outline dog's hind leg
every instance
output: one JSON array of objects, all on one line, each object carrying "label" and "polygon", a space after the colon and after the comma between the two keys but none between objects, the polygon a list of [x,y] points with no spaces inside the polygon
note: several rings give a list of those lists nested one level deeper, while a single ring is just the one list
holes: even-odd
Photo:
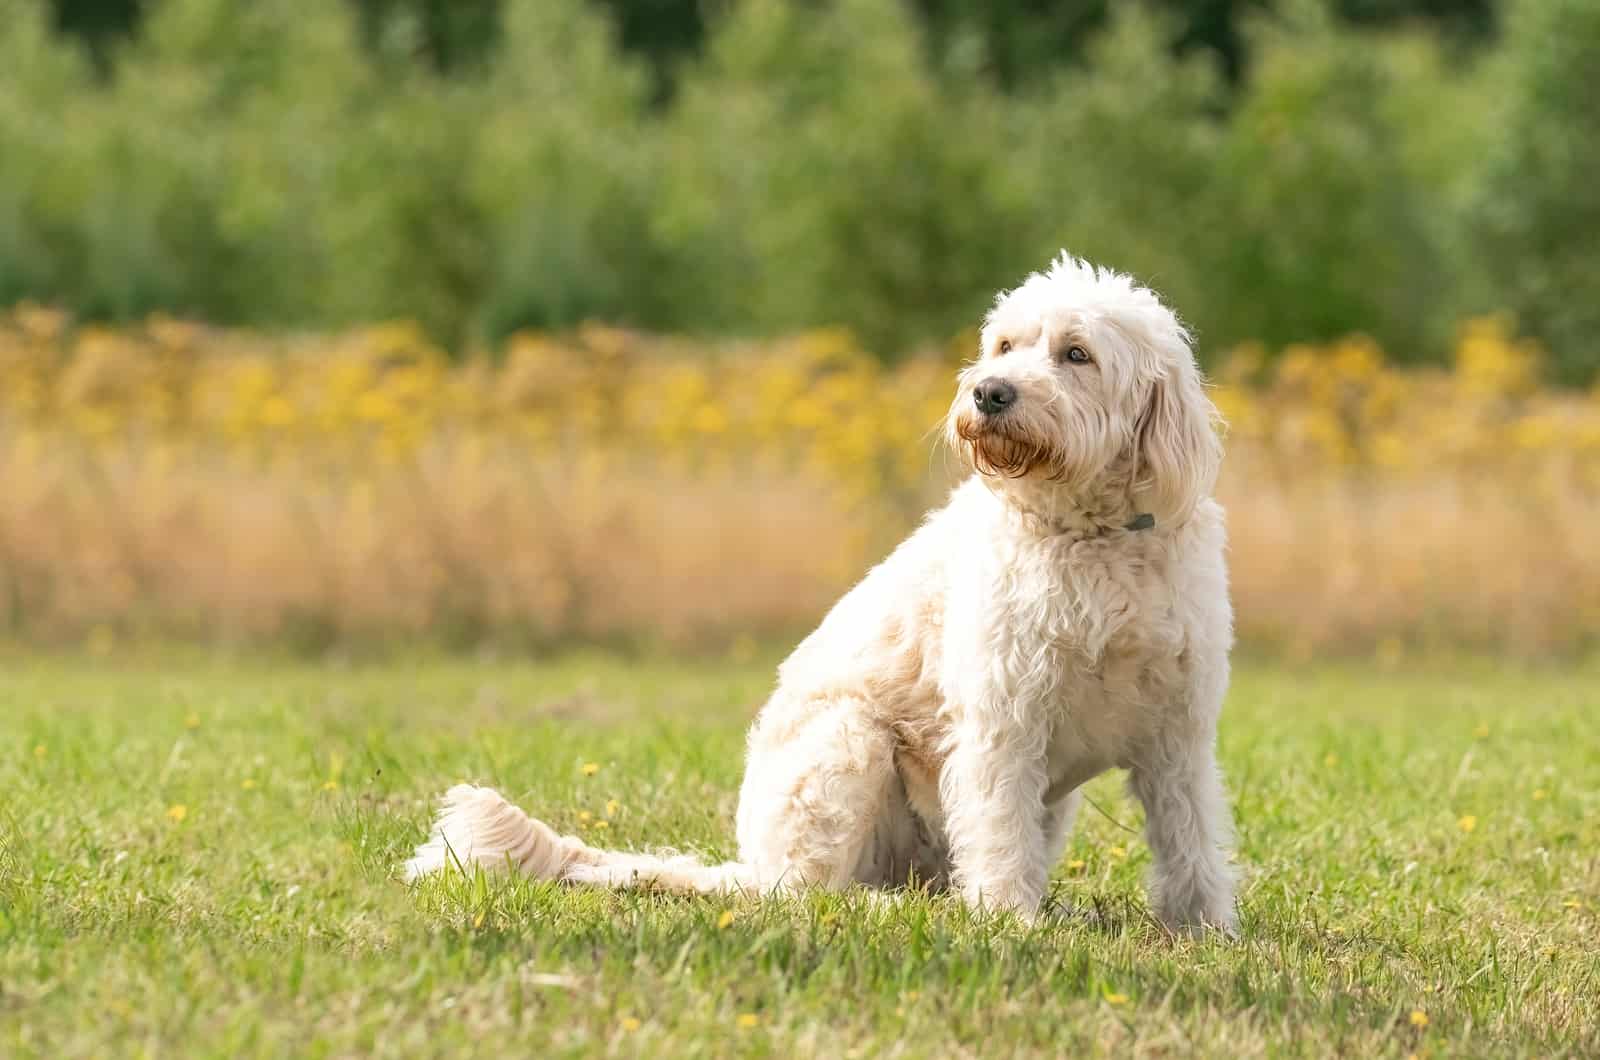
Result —
[{"label": "dog's hind leg", "polygon": [[855,697],[843,697],[808,705],[801,725],[782,733],[754,732],[739,806],[738,829],[741,861],[754,866],[762,880],[779,887],[819,886],[838,889],[856,881],[877,886],[905,883],[893,877],[895,864],[905,864],[904,852],[889,849],[895,834],[912,830],[887,827],[886,815],[897,811],[910,814],[898,792],[893,736]]}]

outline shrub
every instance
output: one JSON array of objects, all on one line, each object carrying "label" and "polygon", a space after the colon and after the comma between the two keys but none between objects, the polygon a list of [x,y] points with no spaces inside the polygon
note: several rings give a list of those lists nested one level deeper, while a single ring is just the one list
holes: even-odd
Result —
[{"label": "shrub", "polygon": [[1477,233],[1483,280],[1476,293],[1479,305],[1509,307],[1518,312],[1523,326],[1554,350],[1556,377],[1570,383],[1593,379],[1600,370],[1600,254],[1595,250],[1600,231],[1600,131],[1600,5],[1583,0],[1512,4],[1506,49],[1496,83],[1504,98],[1504,108],[1489,112],[1496,130],[1468,230]]}]

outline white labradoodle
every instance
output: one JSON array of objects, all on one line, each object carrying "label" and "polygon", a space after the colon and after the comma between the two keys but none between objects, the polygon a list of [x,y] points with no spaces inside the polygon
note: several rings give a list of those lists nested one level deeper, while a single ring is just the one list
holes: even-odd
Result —
[{"label": "white labradoodle", "polygon": [[979,359],[961,373],[947,436],[976,471],[909,539],[844,597],[780,668],[778,687],[753,725],[737,817],[738,861],[708,866],[688,857],[605,851],[556,833],[488,789],[462,785],[449,791],[431,839],[406,867],[411,879],[456,863],[509,864],[532,876],[609,887],[642,885],[704,892],[922,883],[955,889],[969,903],[1036,916],[1088,780],[1112,767],[1125,768],[1147,815],[1154,910],[1173,930],[1235,929],[1230,817],[1213,749],[1232,639],[1223,512],[1210,495],[1221,457],[1214,416],[1182,324],[1155,294],[1126,277],[1065,255],[998,299],[983,328]]}]

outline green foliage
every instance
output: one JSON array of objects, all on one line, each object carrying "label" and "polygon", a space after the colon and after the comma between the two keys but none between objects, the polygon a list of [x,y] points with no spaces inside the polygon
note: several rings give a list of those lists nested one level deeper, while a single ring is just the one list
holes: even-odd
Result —
[{"label": "green foliage", "polygon": [[1005,272],[994,264],[1010,254],[1003,231],[994,231],[992,190],[1004,164],[982,124],[993,109],[981,85],[965,92],[942,87],[927,70],[914,24],[897,0],[843,0],[818,14],[778,0],[750,0],[712,38],[706,65],[687,79],[668,127],[667,186],[657,228],[665,245],[705,271],[678,277],[676,326],[786,329],[826,322],[851,324],[883,349],[899,351],[919,339],[942,338],[968,323]]},{"label": "green foliage", "polygon": [[649,322],[658,320],[659,294],[652,285],[660,262],[648,235],[652,198],[653,131],[643,121],[648,95],[648,80],[636,62],[619,55],[609,23],[581,0],[507,0],[505,35],[493,72],[473,95],[463,121],[474,130],[467,168],[468,191],[478,215],[489,220],[487,274],[473,311],[476,324],[496,335],[522,326],[567,327],[588,318]]},{"label": "green foliage", "polygon": [[25,296],[54,297],[66,293],[71,260],[61,249],[72,221],[72,200],[65,182],[73,175],[72,158],[61,142],[62,121],[76,120],[91,87],[88,64],[76,48],[51,36],[43,7],[32,0],[0,0],[0,68],[7,72],[0,79],[0,187],[0,302],[10,302]]},{"label": "green foliage", "polygon": [[[151,5],[103,72],[51,24],[43,0],[0,1],[0,300],[56,300],[90,316],[134,317],[159,308],[230,322],[317,326],[406,315],[452,345],[525,327],[564,327],[592,317],[663,329],[756,334],[843,323],[887,356],[948,338],[976,321],[992,293],[1065,248],[1133,272],[1164,289],[1197,328],[1208,353],[1244,339],[1280,344],[1366,330],[1403,358],[1439,358],[1461,313],[1510,306],[1551,348],[1563,379],[1592,377],[1600,275],[1584,240],[1600,207],[1591,187],[1600,122],[1588,82],[1598,46],[1593,4],[1528,5],[1488,63],[1466,62],[1451,41],[1421,30],[1353,31],[1347,21],[1394,22],[1407,5],[1280,3],[1254,23],[1245,4],[1070,5],[1006,21],[1007,45],[983,8],[893,0],[754,0],[714,7],[697,52],[680,39],[669,96],[650,63],[626,49],[645,27],[683,23],[683,10],[581,0],[480,0],[458,7],[417,0],[315,5],[174,0]],[[1253,61],[1237,84],[1193,40],[1239,34]],[[1491,23],[1481,3],[1457,5],[1468,29]]]},{"label": "green foliage", "polygon": [[1556,369],[1565,381],[1578,382],[1600,375],[1600,13],[1593,0],[1552,0],[1514,4],[1508,32],[1507,53],[1498,74],[1505,107],[1495,114],[1498,133],[1488,151],[1483,183],[1471,218],[1482,260],[1480,305],[1513,308],[1522,327],[1561,354]]},{"label": "green foliage", "polygon": [[1254,339],[1272,346],[1298,341],[1325,341],[1357,329],[1373,333],[1400,357],[1413,359],[1440,349],[1450,336],[1449,271],[1432,219],[1437,191],[1424,180],[1407,148],[1418,115],[1398,113],[1396,103],[1419,87],[1435,106],[1447,106],[1449,85],[1432,56],[1395,40],[1386,49],[1314,16],[1260,34],[1255,78],[1228,121],[1214,166],[1208,282],[1225,292],[1248,292],[1248,297],[1228,297],[1204,311],[1209,339],[1224,345]]},{"label": "green foliage", "polygon": [[221,319],[277,321],[316,312],[319,293],[330,278],[318,224],[327,216],[336,150],[368,83],[367,70],[338,11],[308,10],[290,0],[265,0],[242,12],[226,0],[169,0],[146,22],[140,38],[122,57],[113,83],[89,84],[69,45],[26,29],[37,22],[23,0],[24,13],[0,28],[0,52],[23,56],[24,75],[0,88],[0,135],[8,146],[0,165],[0,183],[16,217],[0,250],[0,296],[59,299],[90,315],[128,317],[163,308]]}]

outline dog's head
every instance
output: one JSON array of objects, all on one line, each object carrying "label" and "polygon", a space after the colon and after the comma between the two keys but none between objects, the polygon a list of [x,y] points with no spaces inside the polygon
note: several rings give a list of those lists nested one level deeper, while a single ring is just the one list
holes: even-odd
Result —
[{"label": "dog's head", "polygon": [[1151,513],[1160,524],[1182,520],[1212,489],[1220,459],[1220,444],[1213,426],[1216,412],[1205,392],[1184,326],[1153,292],[1124,276],[1063,254],[1044,272],[1032,274],[1016,289],[1000,294],[983,327],[978,359],[963,371],[946,425],[950,440],[976,470],[1003,485],[1062,491],[1061,500],[1101,493],[1124,482],[1131,510]]}]

